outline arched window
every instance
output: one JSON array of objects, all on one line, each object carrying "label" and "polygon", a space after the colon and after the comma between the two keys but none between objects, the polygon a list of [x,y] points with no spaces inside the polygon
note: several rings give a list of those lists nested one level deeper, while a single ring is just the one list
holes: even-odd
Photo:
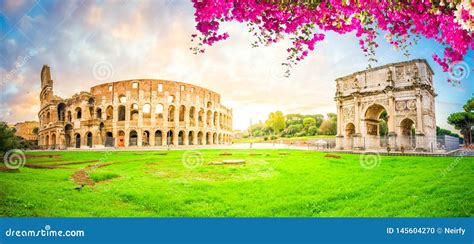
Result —
[{"label": "arched window", "polygon": [[135,103],[131,105],[130,118],[130,120],[138,120],[138,108],[139,108],[138,104]]},{"label": "arched window", "polygon": [[120,95],[119,98],[119,102],[122,103],[126,103],[126,96],[124,95]]},{"label": "arched window", "polygon": [[164,108],[163,104],[157,104],[155,110],[155,114],[157,114],[157,117],[160,118],[158,119],[163,118],[163,114]]},{"label": "arched window", "polygon": [[150,118],[151,116],[151,105],[147,103],[145,104],[144,104],[142,109],[143,113],[143,117],[146,118]]},{"label": "arched window", "polygon": [[175,97],[173,95],[169,95],[171,96],[168,96],[168,103],[174,103],[175,101]]},{"label": "arched window", "polygon": [[179,109],[179,121],[184,121],[185,119],[185,106],[183,105],[181,105]]},{"label": "arched window", "polygon": [[102,112],[101,108],[97,108],[96,113],[96,118],[101,119],[102,119]]},{"label": "arched window", "polygon": [[125,121],[126,117],[126,110],[125,105],[119,105],[118,110],[118,121]]},{"label": "arched window", "polygon": [[76,111],[76,119],[81,119],[82,117],[82,112],[81,108],[77,107],[75,111]]},{"label": "arched window", "polygon": [[173,122],[174,120],[175,110],[174,106],[170,105],[172,106],[169,106],[168,113],[168,120],[169,122]]},{"label": "arched window", "polygon": [[112,120],[113,118],[113,107],[110,105],[109,105],[106,110],[106,119],[108,120]]}]

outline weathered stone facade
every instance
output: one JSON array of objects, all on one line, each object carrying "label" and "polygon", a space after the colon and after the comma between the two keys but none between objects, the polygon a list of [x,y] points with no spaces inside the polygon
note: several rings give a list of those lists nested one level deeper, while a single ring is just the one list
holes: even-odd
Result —
[{"label": "weathered stone facade", "polygon": [[[389,147],[393,150],[399,150],[403,147],[408,150],[413,149],[425,151],[431,150],[436,144],[435,95],[433,84],[433,72],[426,60],[413,60],[411,61],[391,64],[359,72],[336,79],[337,85],[336,97],[337,107],[337,136],[336,143],[338,149],[351,149],[368,150]],[[379,136],[379,128],[380,116],[384,110],[388,116],[387,124],[388,130],[387,136],[383,138]]]},{"label": "weathered stone facade", "polygon": [[232,110],[220,104],[221,98],[219,94],[204,88],[181,82],[145,79],[120,81],[102,84],[91,88],[90,92],[84,91],[74,95],[70,98],[64,99],[54,95],[49,66],[44,65],[41,72],[41,84],[42,90],[40,94],[41,108],[38,114],[40,123],[39,138],[39,146],[45,148],[68,148],[137,147],[174,145],[194,145],[231,143],[232,133]]},{"label": "weathered stone facade", "polygon": [[19,122],[14,125],[15,130],[16,130],[15,134],[20,137],[28,141],[37,141],[38,139],[38,135],[34,133],[34,129],[37,128],[39,128],[39,123],[35,121],[25,121],[23,122]]}]

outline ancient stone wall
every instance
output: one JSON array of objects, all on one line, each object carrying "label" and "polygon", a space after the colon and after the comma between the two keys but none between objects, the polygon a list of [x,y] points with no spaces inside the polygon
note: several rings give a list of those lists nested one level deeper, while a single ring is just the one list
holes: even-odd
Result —
[{"label": "ancient stone wall", "polygon": [[[42,81],[43,89],[48,89],[40,96],[42,107],[38,114],[40,121],[39,145],[47,148],[62,148],[71,147],[82,148],[150,146],[179,145],[197,145],[230,143],[232,135],[232,110],[222,105],[220,95],[210,90],[187,83],[163,80],[140,79],[107,83],[92,87],[90,92],[81,92],[67,99],[62,99],[52,94],[52,81]],[[49,74],[42,73],[42,77],[51,78]]]}]

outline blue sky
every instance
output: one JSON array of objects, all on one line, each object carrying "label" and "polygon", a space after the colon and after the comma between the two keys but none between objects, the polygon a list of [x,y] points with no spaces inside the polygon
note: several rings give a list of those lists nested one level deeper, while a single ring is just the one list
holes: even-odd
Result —
[{"label": "blue sky", "polygon": [[[206,54],[194,55],[189,51],[191,34],[195,33],[192,4],[188,1],[168,0],[142,1],[57,1],[5,0],[0,2],[0,70],[2,77],[0,85],[0,119],[13,123],[25,120],[36,120],[39,107],[39,72],[43,64],[50,64],[56,95],[67,97],[101,83],[108,81],[143,78],[170,79],[195,84],[211,89],[221,94],[223,104],[234,109],[234,128],[245,129],[251,121],[264,120],[271,111],[280,110],[286,113],[322,113],[335,112],[334,94],[335,90],[335,78],[349,74],[367,67],[367,59],[360,50],[353,34],[342,36],[328,33],[325,41],[317,45],[315,52],[293,69],[291,78],[284,78],[281,63],[285,60],[288,43],[284,41],[268,47],[252,48],[250,43],[254,40],[243,24],[235,23],[226,24],[222,27],[230,33],[230,38],[207,49]],[[474,93],[474,72],[470,69],[470,74],[456,88],[447,83],[448,74],[443,72],[431,57],[433,53],[442,54],[442,47],[431,40],[422,39],[416,47],[410,48],[411,57],[407,58],[380,38],[377,56],[380,65],[418,58],[426,58],[435,73],[437,124],[442,127],[452,129],[445,121],[449,114],[461,110],[463,105]],[[111,73],[106,80],[98,80],[94,73],[94,65],[103,62],[110,64]],[[472,69],[474,65],[472,50],[466,56],[466,64]]]}]

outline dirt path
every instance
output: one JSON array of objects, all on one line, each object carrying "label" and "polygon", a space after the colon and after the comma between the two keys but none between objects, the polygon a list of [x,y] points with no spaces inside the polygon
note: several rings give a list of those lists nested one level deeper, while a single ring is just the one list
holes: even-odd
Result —
[{"label": "dirt path", "polygon": [[103,163],[101,164],[93,164],[89,165],[84,168],[79,170],[79,171],[74,172],[71,178],[77,185],[82,185],[95,186],[96,182],[95,182],[91,179],[90,178],[88,172],[94,169],[99,168],[105,167],[112,164],[113,163]]}]

